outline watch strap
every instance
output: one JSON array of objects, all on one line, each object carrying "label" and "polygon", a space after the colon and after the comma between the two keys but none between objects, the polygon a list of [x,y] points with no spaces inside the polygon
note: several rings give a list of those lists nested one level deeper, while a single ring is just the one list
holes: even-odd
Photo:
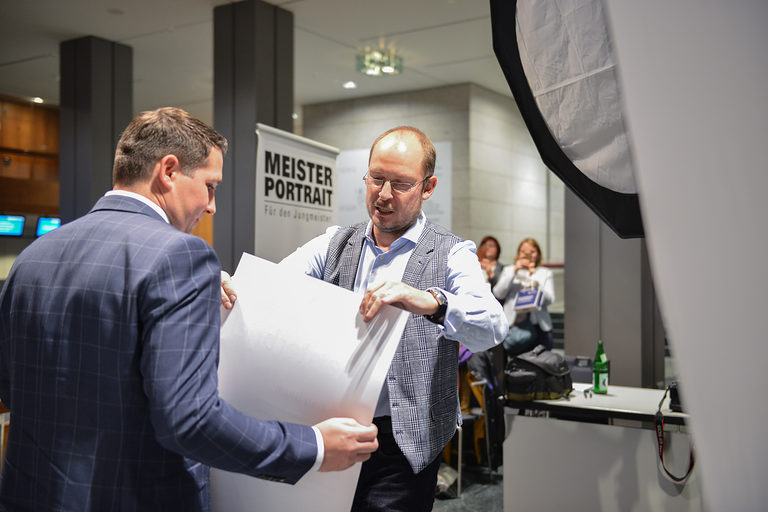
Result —
[{"label": "watch strap", "polygon": [[447,299],[444,293],[438,288],[431,287],[426,290],[428,292],[438,301],[438,310],[434,314],[428,315],[424,315],[426,319],[436,324],[442,325],[444,322],[447,309]]}]

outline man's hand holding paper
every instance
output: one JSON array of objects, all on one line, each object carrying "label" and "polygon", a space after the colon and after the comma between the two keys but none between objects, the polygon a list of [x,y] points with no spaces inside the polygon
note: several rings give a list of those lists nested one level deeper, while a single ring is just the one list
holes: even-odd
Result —
[{"label": "man's hand holding paper", "polygon": [[231,276],[226,271],[222,270],[221,273],[221,302],[223,307],[228,310],[232,309],[237,298],[232,281]]},{"label": "man's hand holding paper", "polygon": [[344,470],[356,463],[363,462],[369,458],[371,453],[378,449],[377,430],[376,425],[363,426],[353,419],[349,418],[333,418],[314,425],[322,433],[325,455],[319,471],[323,472]]},{"label": "man's hand holding paper", "polygon": [[391,305],[418,315],[429,315],[435,313],[439,306],[433,295],[423,290],[419,290],[402,282],[388,281],[371,287],[366,291],[359,309],[364,321],[371,321],[384,304]]}]

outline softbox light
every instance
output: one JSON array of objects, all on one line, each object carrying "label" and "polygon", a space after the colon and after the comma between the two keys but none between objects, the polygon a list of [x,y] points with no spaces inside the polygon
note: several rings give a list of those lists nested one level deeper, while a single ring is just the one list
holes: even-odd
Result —
[{"label": "softbox light", "polygon": [[644,234],[632,162],[632,153],[625,126],[615,60],[601,0],[569,1],[491,0],[491,15],[494,51],[529,131],[544,163],[621,238],[637,238]]}]

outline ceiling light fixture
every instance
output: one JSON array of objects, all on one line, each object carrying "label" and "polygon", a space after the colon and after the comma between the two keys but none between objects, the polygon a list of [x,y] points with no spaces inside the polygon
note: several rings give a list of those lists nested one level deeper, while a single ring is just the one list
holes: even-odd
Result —
[{"label": "ceiling light fixture", "polygon": [[356,70],[369,76],[382,76],[402,73],[403,68],[402,58],[396,54],[394,48],[386,49],[381,48],[372,50],[366,47],[365,53],[357,55],[357,63]]},{"label": "ceiling light fixture", "polygon": [[342,84],[343,89],[344,88],[347,89],[353,89],[357,88],[357,84],[353,81],[348,81]]},{"label": "ceiling light fixture", "polygon": [[31,101],[35,103],[40,104],[44,103],[44,102],[43,98],[39,97],[33,97]]}]

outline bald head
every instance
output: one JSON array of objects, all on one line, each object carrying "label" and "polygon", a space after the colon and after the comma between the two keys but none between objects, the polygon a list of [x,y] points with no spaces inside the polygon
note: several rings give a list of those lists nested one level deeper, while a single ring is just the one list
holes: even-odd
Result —
[{"label": "bald head", "polygon": [[409,126],[399,126],[386,131],[382,134],[374,141],[369,154],[369,164],[374,150],[380,145],[380,149],[398,149],[397,144],[405,151],[406,146],[402,139],[409,137],[415,138],[418,142],[422,153],[421,165],[424,178],[431,177],[434,173],[436,155],[436,151],[434,145],[427,135],[417,128]]}]

